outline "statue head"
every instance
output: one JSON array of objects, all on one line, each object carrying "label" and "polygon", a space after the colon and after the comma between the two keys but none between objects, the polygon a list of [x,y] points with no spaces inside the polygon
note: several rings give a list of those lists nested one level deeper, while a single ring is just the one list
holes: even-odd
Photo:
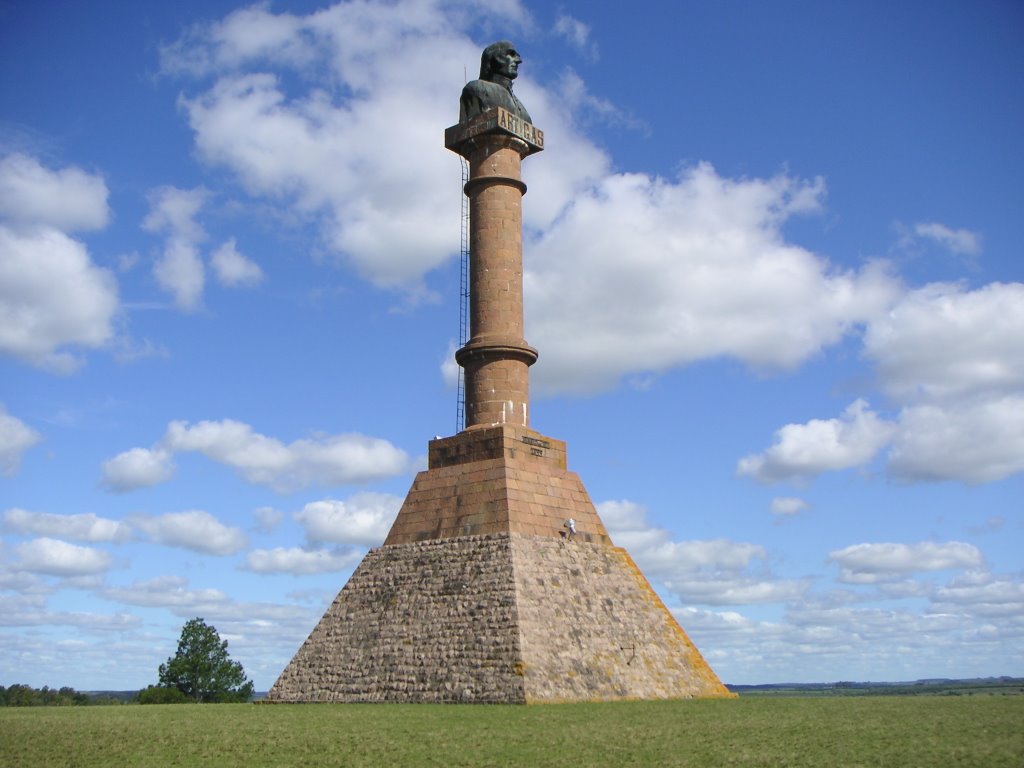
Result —
[{"label": "statue head", "polygon": [[498,41],[486,47],[482,53],[481,60],[480,79],[493,82],[499,77],[503,77],[513,81],[518,75],[518,67],[522,60],[512,43],[508,41]]},{"label": "statue head", "polygon": [[516,117],[532,123],[529,113],[512,91],[513,80],[518,76],[518,67],[522,59],[512,43],[507,41],[498,41],[486,47],[482,52],[480,78],[466,84],[460,98],[460,123],[464,123],[482,114],[495,107],[502,107]]}]

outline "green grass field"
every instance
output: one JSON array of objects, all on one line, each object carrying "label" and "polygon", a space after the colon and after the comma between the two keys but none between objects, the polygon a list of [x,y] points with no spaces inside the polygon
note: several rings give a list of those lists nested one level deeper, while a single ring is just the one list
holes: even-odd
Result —
[{"label": "green grass field", "polygon": [[945,768],[949,766],[1024,766],[1024,696],[920,697],[889,696],[845,698],[779,698],[532,706],[336,705],[198,705],[14,708],[0,709],[0,765],[7,767],[172,766],[436,766],[846,766]]}]

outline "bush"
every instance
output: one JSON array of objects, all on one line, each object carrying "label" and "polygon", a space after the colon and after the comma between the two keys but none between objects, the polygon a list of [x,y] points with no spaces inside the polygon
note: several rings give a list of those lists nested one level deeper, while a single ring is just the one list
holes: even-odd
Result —
[{"label": "bush", "polygon": [[174,687],[151,685],[139,692],[138,697],[139,704],[172,704],[185,703],[189,700],[183,692]]}]

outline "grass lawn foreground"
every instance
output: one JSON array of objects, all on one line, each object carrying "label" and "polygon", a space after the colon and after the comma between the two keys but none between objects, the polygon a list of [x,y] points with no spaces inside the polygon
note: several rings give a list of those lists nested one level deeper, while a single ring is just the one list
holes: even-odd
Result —
[{"label": "grass lawn foreground", "polygon": [[1024,767],[1024,696],[877,697],[777,698],[520,706],[396,705],[188,705],[0,708],[0,764],[8,768],[120,766],[304,766],[763,766],[918,766],[926,768],[953,766]]}]

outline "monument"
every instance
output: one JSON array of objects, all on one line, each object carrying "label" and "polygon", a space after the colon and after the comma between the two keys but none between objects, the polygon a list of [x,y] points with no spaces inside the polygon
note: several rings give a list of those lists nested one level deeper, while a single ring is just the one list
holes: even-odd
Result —
[{"label": "monument", "polygon": [[465,377],[465,430],[429,442],[428,469],[418,474],[382,547],[371,549],[270,690],[267,702],[453,702],[524,703],[726,696],[730,695],[624,549],[614,546],[579,477],[567,468],[566,444],[530,428],[528,370],[539,355],[523,338],[521,198],[527,192],[520,175],[521,160],[544,149],[544,137],[511,89],[522,59],[510,43],[502,41],[483,50],[480,79],[464,86],[458,123],[445,131],[445,146],[468,160],[470,177],[464,188],[470,203],[470,339],[455,355]]}]

